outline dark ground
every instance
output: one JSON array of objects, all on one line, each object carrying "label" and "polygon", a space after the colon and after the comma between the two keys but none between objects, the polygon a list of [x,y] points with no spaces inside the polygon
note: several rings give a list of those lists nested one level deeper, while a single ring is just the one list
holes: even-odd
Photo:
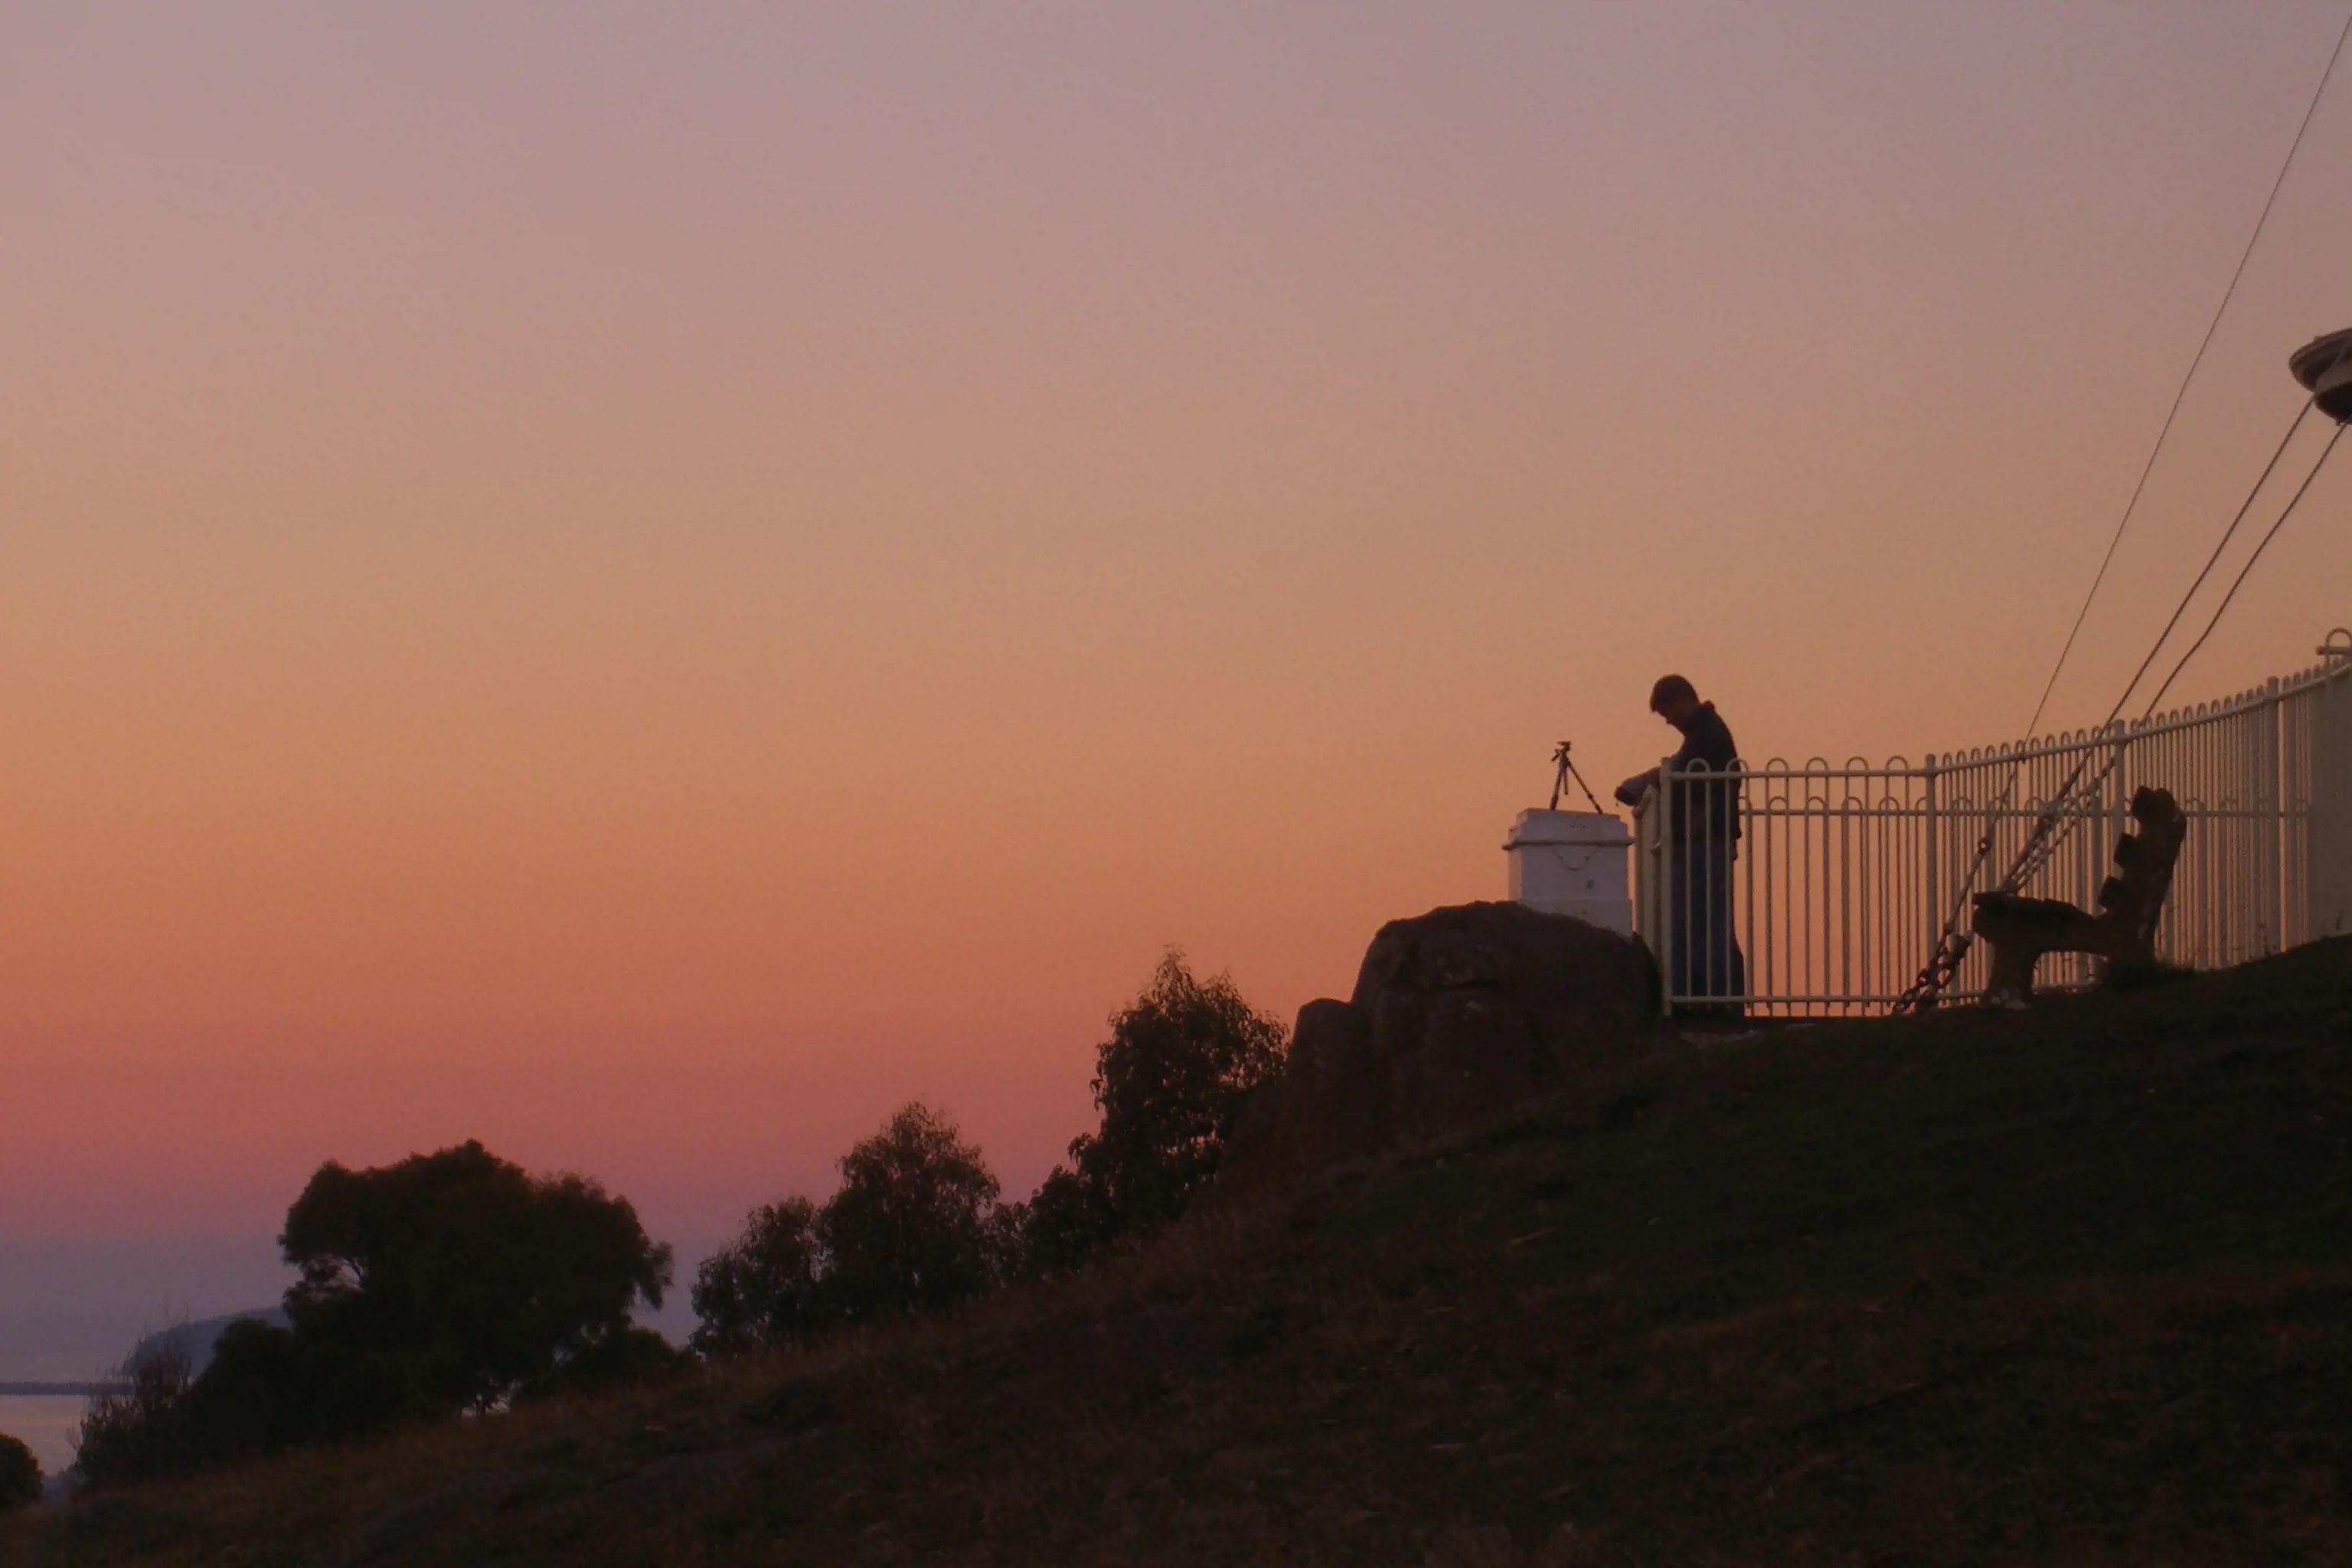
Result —
[{"label": "dark ground", "polygon": [[1003,1298],[972,1318],[587,1405],[549,1409],[180,1484],[84,1499],[0,1525],[0,1560],[42,1563],[2345,1563],[2352,1548],[2352,942],[2331,942],[2231,973],[2003,1014],[1825,1026],[1657,1055],[1469,1148],[1303,1195],[1279,1213],[1197,1224],[1097,1278]]}]

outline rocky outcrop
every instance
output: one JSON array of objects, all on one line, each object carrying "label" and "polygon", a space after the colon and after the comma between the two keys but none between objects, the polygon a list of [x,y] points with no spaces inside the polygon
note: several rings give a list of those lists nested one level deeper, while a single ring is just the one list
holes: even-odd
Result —
[{"label": "rocky outcrop", "polygon": [[1222,1184],[1231,1191],[1263,1191],[1328,1169],[1427,1148],[1510,1115],[1575,1073],[1623,1060],[1657,1015],[1659,984],[1655,965],[1641,944],[1570,917],[1544,914],[1515,903],[1481,903],[1441,909],[1382,927],[1367,951],[1350,1001],[1313,1001],[1300,1010],[1285,1077],[1261,1092],[1235,1133]]}]

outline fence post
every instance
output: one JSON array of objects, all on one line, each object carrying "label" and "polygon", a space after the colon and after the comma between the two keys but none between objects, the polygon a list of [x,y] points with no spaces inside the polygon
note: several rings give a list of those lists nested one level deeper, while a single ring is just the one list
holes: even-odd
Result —
[{"label": "fence post", "polygon": [[2305,835],[2305,937],[2314,938],[2352,931],[2352,664],[2338,658],[2336,669],[2314,686],[2309,694],[2309,790]]},{"label": "fence post", "polygon": [[2269,679],[2256,742],[2259,765],[2255,784],[2257,796],[2253,824],[2255,847],[2262,858],[2258,878],[2259,920],[2256,952],[2266,954],[2283,948],[2284,910],[2282,845],[2283,826],[2280,755],[2282,741],[2280,680],[2274,676]]},{"label": "fence post", "polygon": [[1940,942],[1944,917],[1941,895],[1939,827],[1937,783],[1938,771],[1934,752],[1925,752],[1923,770],[1925,824],[1924,831],[1926,905],[1927,916],[1927,952],[1932,954]]},{"label": "fence post", "polygon": [[[2200,707],[1970,754],[1922,752],[1917,766],[1771,763],[1745,772],[1737,784],[1738,821],[1755,832],[1730,885],[1732,928],[1750,945],[1747,994],[1757,1010],[1822,1015],[1883,1004],[1910,969],[1889,961],[1919,936],[1932,952],[1954,901],[1965,908],[1980,835],[1996,872],[2037,813],[2014,798],[2019,785],[2064,817],[2032,880],[2035,891],[2095,905],[2116,839],[2125,834],[2135,784],[2163,784],[2189,810],[2189,837],[2163,916],[2159,951],[2174,961],[2200,966],[2233,963],[2318,935],[2352,931],[2352,634],[2336,634],[2315,668]],[[1727,890],[1685,885],[1694,876],[1672,759],[1663,761],[1657,795],[1641,816],[1643,931],[1660,964],[1667,1014],[1710,1000],[1675,963],[1687,925]],[[1890,803],[1898,780],[1907,780],[1901,816],[1919,825],[1899,847],[1870,800]],[[1908,928],[1924,899],[1925,931]],[[2085,979],[2088,966],[2076,963],[2065,978]],[[1956,974],[1948,996],[1969,984]]]},{"label": "fence post", "polygon": [[2129,784],[2126,775],[2128,721],[2115,735],[2115,764],[2104,787],[2111,796],[2105,804],[2108,822],[2105,843],[2093,847],[2093,853],[2087,858],[2086,889],[2094,900],[2115,848],[2127,831]]},{"label": "fence post", "polygon": [[1671,1017],[1674,1012],[1675,984],[1675,947],[1676,938],[1674,917],[1676,868],[1674,851],[1675,835],[1674,774],[1674,759],[1663,758],[1659,772],[1658,802],[1661,827],[1660,843],[1661,890],[1659,928],[1664,934],[1660,952],[1655,955],[1662,971],[1662,1016]]}]

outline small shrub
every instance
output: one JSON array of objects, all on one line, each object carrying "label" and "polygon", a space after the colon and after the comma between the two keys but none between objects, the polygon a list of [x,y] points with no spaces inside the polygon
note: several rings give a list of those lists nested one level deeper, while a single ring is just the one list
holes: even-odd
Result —
[{"label": "small shrub", "polygon": [[39,1501],[43,1489],[43,1477],[37,1461],[26,1444],[13,1436],[0,1433],[0,1513]]},{"label": "small shrub", "polygon": [[1000,1185],[977,1147],[964,1142],[953,1122],[918,1101],[903,1107],[879,1132],[856,1145],[839,1163],[843,1185],[822,1207],[797,1196],[753,1210],[741,1235],[700,1267],[691,1297],[699,1322],[692,1344],[705,1355],[724,1356],[804,1340],[828,1328],[956,1309],[998,1288],[1012,1272],[1027,1225],[1025,1206],[999,1205]]},{"label": "small shrub", "polygon": [[124,1385],[91,1395],[76,1435],[76,1468],[92,1481],[133,1481],[183,1468],[188,1460],[176,1415],[193,1383],[186,1352],[165,1338],[127,1366]]},{"label": "small shrub", "polygon": [[1114,1233],[1114,1221],[1100,1184],[1091,1184],[1068,1168],[1056,1166],[1021,1210],[1020,1259],[1023,1271],[1033,1278],[1052,1278],[1074,1273],[1089,1262]]},{"label": "small shrub", "polygon": [[494,1410],[627,1330],[634,1302],[658,1307],[670,1279],[671,1250],[648,1239],[631,1205],[577,1175],[535,1176],[472,1142],[356,1173],[334,1163],[321,1167],[289,1212],[281,1247],[302,1278],[288,1293],[309,1421],[318,1437],[351,1436],[405,1420]]},{"label": "small shrub", "polygon": [[290,1330],[251,1319],[226,1327],[202,1376],[192,1376],[185,1351],[165,1340],[128,1371],[127,1386],[92,1398],[79,1431],[77,1467],[92,1480],[131,1480],[231,1464],[286,1448],[370,1434],[401,1423],[486,1413],[543,1393],[593,1393],[674,1368],[680,1354],[629,1318],[635,1301],[657,1307],[670,1278],[670,1249],[648,1239],[631,1205],[577,1175],[536,1176],[470,1142],[374,1170],[322,1165],[289,1210],[280,1248],[302,1277],[285,1297]]},{"label": "small shrub", "polygon": [[244,1461],[305,1440],[311,1417],[305,1388],[317,1380],[291,1331],[260,1320],[247,1319],[229,1323],[216,1339],[210,1362],[186,1390],[173,1416],[185,1468],[193,1468]]},{"label": "small shrub", "polygon": [[752,1210],[737,1239],[701,1264],[689,1296],[699,1323],[690,1341],[696,1351],[709,1357],[727,1356],[803,1339],[822,1326],[824,1306],[821,1289],[831,1259],[816,1231],[816,1208],[808,1199],[795,1196]]},{"label": "small shrub", "polygon": [[667,1376],[692,1363],[691,1354],[674,1346],[656,1331],[632,1324],[604,1335],[570,1356],[551,1377],[526,1386],[518,1398],[526,1401],[550,1397],[601,1394]]},{"label": "small shrub", "polygon": [[1001,1188],[976,1146],[962,1142],[954,1124],[918,1101],[902,1109],[880,1132],[855,1146],[839,1163],[844,1184],[816,1215],[815,1230],[831,1264],[820,1288],[827,1316],[846,1321],[868,1322],[908,1314],[952,1309],[982,1296],[1002,1283],[1007,1270],[1005,1231],[994,1214]]},{"label": "small shrub", "polygon": [[1024,1269],[1034,1276],[1070,1273],[1112,1240],[1160,1228],[1182,1214],[1195,1193],[1213,1176],[1253,1092],[1283,1071],[1287,1033],[1279,1019],[1251,1007],[1226,974],[1202,981],[1192,974],[1179,951],[1169,951],[1139,996],[1111,1017],[1111,1037],[1099,1046],[1092,1091],[1101,1116],[1098,1129],[1070,1144],[1071,1165],[1055,1169],[1027,1205]]}]

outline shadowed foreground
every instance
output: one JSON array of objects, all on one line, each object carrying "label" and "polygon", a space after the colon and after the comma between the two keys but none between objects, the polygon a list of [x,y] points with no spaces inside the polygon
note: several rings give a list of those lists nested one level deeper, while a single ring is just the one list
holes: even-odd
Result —
[{"label": "shadowed foreground", "polygon": [[1097,1277],[1000,1299],[969,1319],[641,1392],[79,1501],[0,1522],[0,1560],[40,1563],[2336,1563],[2352,1552],[2352,944],[2335,942],[2229,973],[2008,1015],[1828,1026],[1654,1058],[1587,1086],[1538,1116],[1469,1148],[1302,1195],[1279,1213],[1197,1224]]}]

